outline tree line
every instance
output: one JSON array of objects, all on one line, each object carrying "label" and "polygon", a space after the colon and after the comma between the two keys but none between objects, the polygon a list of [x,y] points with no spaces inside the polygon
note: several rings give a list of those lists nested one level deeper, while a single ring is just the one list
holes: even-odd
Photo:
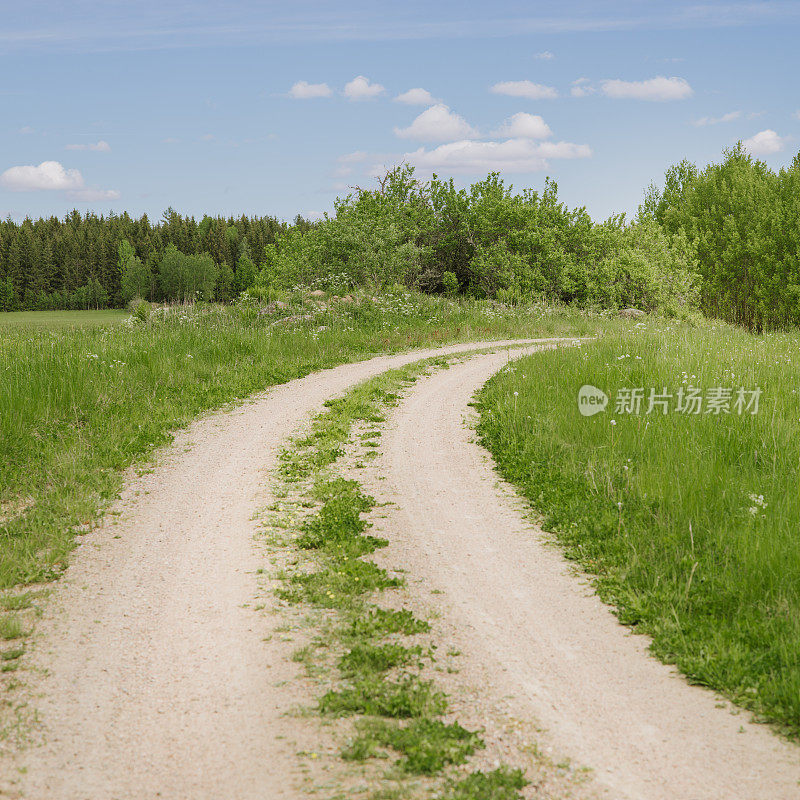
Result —
[{"label": "tree line", "polygon": [[651,184],[634,221],[620,215],[595,223],[584,208],[569,208],[559,200],[556,183],[547,180],[543,191],[516,192],[496,173],[463,189],[437,177],[422,182],[406,164],[389,171],[373,189],[357,189],[336,201],[334,213],[313,224],[299,217],[290,225],[269,217],[185,217],[169,208],[156,225],[145,217],[80,215],[76,210],[66,218],[0,222],[0,310],[120,306],[136,296],[149,300],[235,299],[246,288],[257,298],[302,285],[343,293],[357,287],[375,289],[400,284],[425,291],[493,298],[509,303],[534,300],[598,308],[630,306],[673,313],[695,308],[755,331],[800,324],[800,153],[788,166],[776,172],[738,146],[724,152],[723,161],[700,168],[685,160],[667,170],[662,188]]},{"label": "tree line", "polygon": [[[248,270],[255,271],[266,248],[290,228],[308,229],[312,224],[299,217],[290,225],[268,216],[228,218],[204,216],[200,221],[169,208],[155,224],[145,215],[136,219],[127,214],[103,216],[90,213],[82,215],[76,210],[63,219],[55,218],[26,219],[19,224],[9,219],[0,222],[0,310],[120,307],[128,300],[123,285],[123,266],[133,256],[140,264],[141,296],[148,300],[175,299],[188,295],[185,263],[176,261],[174,252],[195,260],[189,272],[206,269],[210,260],[215,278],[212,293],[217,299],[230,300],[244,281],[253,282]],[[207,280],[199,291],[208,291],[209,284]],[[165,256],[169,256],[167,266],[161,269]],[[124,242],[130,250],[120,254]],[[240,264],[245,273],[237,275]]]}]

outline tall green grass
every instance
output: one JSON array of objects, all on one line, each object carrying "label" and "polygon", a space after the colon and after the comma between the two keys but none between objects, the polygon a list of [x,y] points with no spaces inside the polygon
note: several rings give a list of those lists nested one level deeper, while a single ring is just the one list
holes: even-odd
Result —
[{"label": "tall green grass", "polygon": [[310,372],[377,353],[462,340],[583,333],[596,329],[602,321],[567,312],[538,309],[505,309],[487,304],[445,301],[405,294],[378,298],[335,311],[304,304],[314,318],[272,326],[273,317],[259,318],[254,309],[219,308],[176,309],[167,314],[153,314],[149,323],[55,330],[0,327],[0,588],[49,579],[64,567],[76,527],[89,522],[119,488],[122,470],[170,440],[170,432],[204,411]]},{"label": "tall green grass", "polygon": [[[799,334],[755,336],[720,324],[699,328],[647,323],[635,336],[610,335],[579,348],[542,353],[521,360],[490,381],[482,393],[480,432],[501,470],[544,515],[544,529],[554,532],[568,554],[596,576],[600,596],[617,607],[620,620],[653,637],[652,650],[664,661],[675,664],[695,683],[713,687],[795,737],[800,733],[800,459]],[[617,389],[641,387],[672,391],[689,386],[762,388],[758,414],[647,414],[647,399],[640,415],[617,413],[614,402]],[[583,383],[601,388],[611,397],[607,410],[590,418],[579,415],[576,396]]]}]

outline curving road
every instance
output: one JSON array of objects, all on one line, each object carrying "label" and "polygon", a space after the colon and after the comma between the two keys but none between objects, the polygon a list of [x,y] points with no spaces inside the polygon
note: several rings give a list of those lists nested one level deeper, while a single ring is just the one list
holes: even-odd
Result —
[{"label": "curving road", "polygon": [[37,800],[139,800],[159,797],[171,800],[258,800],[299,797],[294,780],[297,767],[295,732],[285,714],[300,699],[289,681],[297,673],[272,619],[251,609],[257,586],[254,572],[265,565],[265,552],[253,541],[259,525],[252,517],[269,502],[268,484],[281,445],[327,399],[378,373],[429,356],[503,344],[523,344],[515,342],[458,345],[379,358],[322,371],[271,389],[229,413],[218,413],[198,420],[162,453],[153,473],[129,481],[118,509],[120,516],[108,515],[99,529],[82,537],[70,567],[55,589],[26,660],[33,703],[41,720],[43,745],[23,751],[16,765],[0,759],[0,792]]},{"label": "curving road", "polygon": [[[254,614],[255,571],[265,564],[253,515],[269,501],[268,483],[280,446],[327,399],[380,372],[430,355],[476,348],[471,344],[380,358],[323,371],[267,391],[232,412],[209,415],[178,436],[151,474],[130,480],[118,510],[82,541],[38,628],[30,661],[40,676],[32,679],[45,742],[22,753],[7,786],[30,800],[139,800],[143,798],[269,800],[301,797],[296,754],[299,745],[286,713],[299,698],[291,680],[296,674],[269,614]],[[486,455],[462,421],[472,393],[508,359],[507,353],[480,354],[417,383],[389,419],[378,464],[384,478],[372,493],[390,493],[398,508],[382,524],[390,561],[443,592],[443,612],[460,636],[465,666],[488,670],[487,695],[514,698],[516,710],[545,726],[544,737],[560,752],[593,769],[596,788],[615,800],[788,800],[800,797],[800,751],[716,705],[714,694],[691,686],[645,653],[646,641],[627,632],[528,521],[514,494],[499,484]]]}]

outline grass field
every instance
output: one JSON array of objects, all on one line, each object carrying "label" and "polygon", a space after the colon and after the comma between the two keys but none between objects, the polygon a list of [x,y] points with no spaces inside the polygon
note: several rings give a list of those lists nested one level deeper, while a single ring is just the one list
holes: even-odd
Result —
[{"label": "grass field", "polygon": [[94,310],[92,311],[36,311],[0,312],[0,328],[11,327],[32,327],[53,329],[79,327],[107,325],[121,322],[129,316],[127,312],[119,310]]},{"label": "grass field", "polygon": [[[800,334],[753,336],[718,323],[691,329],[649,321],[633,336],[611,334],[579,348],[538,354],[522,360],[494,378],[482,392],[480,432],[503,472],[544,516],[544,529],[553,532],[568,554],[596,577],[600,596],[617,607],[620,620],[653,637],[653,651],[664,661],[676,664],[693,682],[715,688],[796,738],[800,733],[800,471],[800,409],[797,372]],[[734,391],[728,412],[713,413],[713,387],[761,389],[758,414],[738,413]],[[578,413],[577,394],[584,383],[603,389],[610,398],[606,410],[588,418]],[[699,414],[677,413],[677,393],[700,386],[706,403]],[[619,390],[643,387],[646,395],[639,414],[620,411],[616,404]],[[650,388],[674,394],[665,415],[660,404],[648,413]]]},{"label": "grass field", "polygon": [[286,313],[304,311],[284,324],[273,324],[274,317],[259,318],[255,310],[222,307],[178,308],[167,314],[154,313],[148,323],[49,329],[14,326],[0,327],[0,588],[52,578],[64,567],[76,528],[89,524],[106,502],[117,495],[123,470],[170,440],[170,432],[204,411],[315,370],[379,353],[455,341],[585,333],[598,330],[606,320],[567,311],[532,308],[507,309],[486,303],[459,302],[405,294],[392,295],[336,309],[298,300]]}]

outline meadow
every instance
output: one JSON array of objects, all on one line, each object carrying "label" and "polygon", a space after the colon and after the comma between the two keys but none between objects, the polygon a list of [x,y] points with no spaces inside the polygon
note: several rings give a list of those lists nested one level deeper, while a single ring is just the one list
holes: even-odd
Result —
[{"label": "meadow", "polygon": [[[505,475],[542,515],[542,523],[574,560],[593,576],[600,596],[614,606],[621,622],[652,637],[652,651],[663,661],[674,664],[694,683],[714,688],[794,738],[800,734],[800,503],[798,457],[800,450],[800,407],[796,369],[800,352],[800,336],[795,332],[755,336],[722,323],[705,323],[693,328],[651,318],[623,336],[610,332],[583,347],[537,354],[520,360],[493,378],[482,391],[480,435]],[[603,390],[610,399],[604,412],[582,417],[577,404],[578,389],[587,383]],[[645,389],[637,414],[626,390]],[[690,387],[699,387],[703,405],[693,414]],[[761,389],[756,414],[751,391]],[[733,389],[726,403],[719,387]],[[739,387],[747,392],[737,405]],[[686,409],[678,410],[679,393]],[[657,393],[651,409],[651,388]]]},{"label": "meadow", "polygon": [[336,307],[306,298],[302,293],[288,297],[284,308],[271,315],[259,315],[259,306],[182,306],[153,310],[145,323],[130,317],[118,325],[53,326],[0,325],[0,589],[53,579],[63,570],[76,533],[91,525],[101,510],[117,495],[125,468],[147,459],[154,449],[171,441],[171,432],[208,410],[310,372],[376,354],[460,341],[590,333],[606,324],[604,317],[536,306],[509,308],[495,303],[430,297],[399,291]]},{"label": "meadow", "polygon": [[28,311],[6,312],[0,313],[0,328],[34,327],[50,329],[55,329],[117,324],[123,321],[129,316],[125,311],[103,309],[86,311]]}]

